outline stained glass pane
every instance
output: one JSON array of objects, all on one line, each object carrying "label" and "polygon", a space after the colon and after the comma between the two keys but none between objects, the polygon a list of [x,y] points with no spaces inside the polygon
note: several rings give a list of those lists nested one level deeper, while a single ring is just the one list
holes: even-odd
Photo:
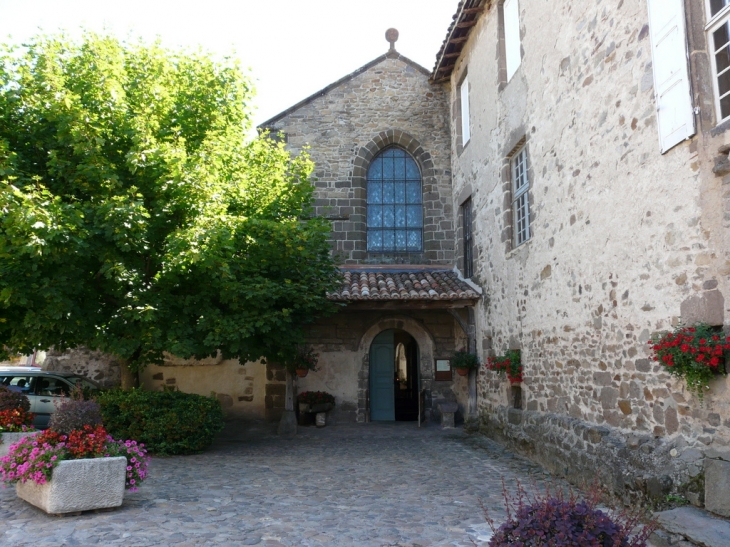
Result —
[{"label": "stained glass pane", "polygon": [[422,227],[422,214],[420,206],[412,206],[408,205],[407,208],[407,227]]},{"label": "stained glass pane", "polygon": [[395,238],[396,250],[403,251],[407,250],[406,241],[406,230],[397,230],[395,233]]},{"label": "stained glass pane", "polygon": [[422,246],[421,243],[421,239],[422,239],[420,230],[408,230],[408,237],[407,246],[408,250],[412,251],[416,251],[420,250]]},{"label": "stained glass pane", "polygon": [[402,204],[406,202],[405,195],[405,183],[401,182],[396,182],[394,186],[394,202]]},{"label": "stained glass pane", "polygon": [[382,158],[378,157],[372,161],[368,170],[368,177],[367,175],[368,180],[382,180]]},{"label": "stained glass pane", "polygon": [[391,158],[383,158],[383,179],[390,180],[394,179],[394,160]]},{"label": "stained glass pane", "polygon": [[394,230],[383,230],[383,250],[392,250],[395,248],[394,235]]},{"label": "stained glass pane", "polygon": [[406,207],[402,205],[395,205],[395,226],[402,228],[406,226],[406,210],[405,212]]},{"label": "stained glass pane", "polygon": [[378,251],[382,250],[382,232],[379,230],[372,230],[368,232],[368,250],[373,251]]},{"label": "stained glass pane", "polygon": [[406,194],[406,203],[421,203],[422,198],[421,187],[420,183],[408,182],[406,185],[407,189]]},{"label": "stained glass pane", "polygon": [[415,161],[410,158],[406,158],[406,178],[410,180],[420,180],[420,173],[416,164]]},{"label": "stained glass pane", "polygon": [[383,182],[383,203],[394,203],[395,199],[395,195],[394,184],[391,182]]},{"label": "stained glass pane", "polygon": [[400,180],[405,179],[405,158],[399,158],[394,160],[394,178]]},{"label": "stained glass pane", "polygon": [[376,205],[369,205],[367,210],[368,216],[368,227],[381,227],[383,217],[382,206]]},{"label": "stained glass pane", "polygon": [[378,204],[382,203],[382,182],[368,182],[367,197],[367,203],[372,204]]},{"label": "stained glass pane", "polygon": [[395,214],[393,206],[383,206],[383,212],[382,216],[383,220],[383,227],[393,227],[395,224]]}]

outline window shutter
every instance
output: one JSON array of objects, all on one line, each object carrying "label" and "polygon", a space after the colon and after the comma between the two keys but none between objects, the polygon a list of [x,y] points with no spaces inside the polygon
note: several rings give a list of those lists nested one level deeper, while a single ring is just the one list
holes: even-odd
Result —
[{"label": "window shutter", "polygon": [[654,85],[657,108],[657,119],[661,149],[662,153],[695,134],[693,107],[689,83],[688,60],[683,0],[648,0],[653,66]]},{"label": "window shutter", "polygon": [[521,62],[520,34],[519,17],[519,9],[518,0],[505,0],[503,7],[504,21],[505,50],[506,60],[507,80],[509,81],[516,71]]},{"label": "window shutter", "polygon": [[461,85],[460,91],[461,95],[461,113],[462,135],[462,145],[465,145],[469,141],[470,137],[469,101],[469,89],[468,78],[466,76]]}]

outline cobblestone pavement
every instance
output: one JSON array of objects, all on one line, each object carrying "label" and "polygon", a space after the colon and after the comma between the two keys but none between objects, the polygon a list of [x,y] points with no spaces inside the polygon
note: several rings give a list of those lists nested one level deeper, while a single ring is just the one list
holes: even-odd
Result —
[{"label": "cobblestone pavement", "polygon": [[271,425],[231,421],[212,447],[203,454],[183,457],[153,458],[148,479],[137,492],[127,493],[121,509],[62,517],[50,516],[17,498],[13,488],[0,489],[0,546],[76,546],[101,545],[150,546],[253,545],[268,546],[391,546],[408,547],[485,545],[491,533],[479,506],[480,498],[499,520],[503,517],[502,478],[511,485],[516,477],[527,483],[544,478],[543,470],[481,436],[465,434],[461,429],[443,430],[434,425],[420,429],[413,423],[333,425],[320,429],[302,426],[294,439],[277,438]]}]

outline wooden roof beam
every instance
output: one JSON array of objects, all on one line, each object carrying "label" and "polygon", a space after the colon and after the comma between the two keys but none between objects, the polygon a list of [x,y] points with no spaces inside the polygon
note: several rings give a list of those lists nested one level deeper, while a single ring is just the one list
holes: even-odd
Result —
[{"label": "wooden roof beam", "polygon": [[476,18],[475,20],[461,22],[456,25],[456,28],[469,28],[473,26],[477,23],[477,22]]}]

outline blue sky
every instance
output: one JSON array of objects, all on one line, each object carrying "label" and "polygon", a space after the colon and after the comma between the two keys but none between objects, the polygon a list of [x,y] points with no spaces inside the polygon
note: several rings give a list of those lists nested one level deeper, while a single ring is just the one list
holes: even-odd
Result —
[{"label": "blue sky", "polygon": [[52,33],[62,29],[73,35],[83,28],[111,32],[121,37],[138,36],[151,40],[159,36],[167,47],[199,47],[221,55],[235,52],[245,67],[250,67],[257,89],[255,121],[260,123],[384,53],[389,48],[384,36],[387,28],[394,27],[401,33],[396,50],[431,70],[459,0],[371,0],[364,2],[344,0],[208,0],[204,2],[189,0],[0,0],[0,40],[20,43],[39,32]]}]

